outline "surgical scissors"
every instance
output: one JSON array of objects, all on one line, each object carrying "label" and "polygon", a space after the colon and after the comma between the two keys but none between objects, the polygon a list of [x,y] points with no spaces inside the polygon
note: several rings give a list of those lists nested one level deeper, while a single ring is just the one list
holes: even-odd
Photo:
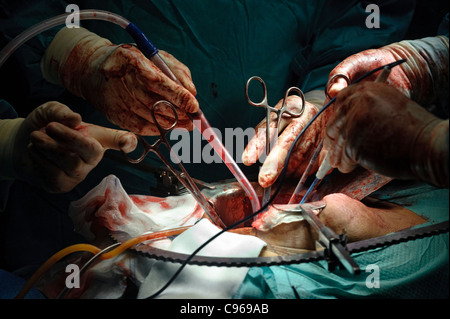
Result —
[{"label": "surgical scissors", "polygon": [[[162,100],[155,103],[151,108],[151,114],[153,121],[159,132],[160,136],[153,144],[149,144],[141,135],[134,133],[143,146],[143,153],[139,158],[134,159],[122,151],[122,153],[130,163],[135,164],[142,162],[147,155],[151,152],[155,153],[158,157],[187,189],[196,200],[211,220],[217,225],[225,229],[226,226],[218,215],[209,201],[204,196],[198,188],[195,182],[188,173],[177,156],[172,150],[167,138],[167,134],[178,124],[178,115],[174,105],[167,101]],[[173,122],[166,127],[162,126],[159,122],[155,112],[156,108],[163,105],[168,106],[173,113]],[[182,173],[176,170],[160,151],[160,147],[163,143],[169,151],[172,158],[176,161],[178,166]]]},{"label": "surgical scissors", "polygon": [[[266,110],[266,151],[265,149],[266,159],[269,154],[278,137],[278,132],[283,115],[286,114],[291,118],[296,118],[301,116],[305,108],[305,98],[303,93],[298,87],[290,87],[286,92],[280,109],[278,109],[269,105],[268,100],[267,87],[264,81],[259,76],[254,76],[249,78],[246,84],[245,91],[246,97],[249,104],[256,107],[264,107]],[[249,95],[249,85],[254,80],[258,81],[262,85],[263,93],[263,97],[260,102],[254,102]],[[293,92],[298,94],[302,100],[301,109],[297,112],[290,111],[287,107],[287,99]],[[262,205],[265,205],[269,200],[271,193],[271,186],[265,188],[263,194]],[[275,113],[277,117],[276,125],[271,136],[270,131],[270,119],[271,112]]]}]

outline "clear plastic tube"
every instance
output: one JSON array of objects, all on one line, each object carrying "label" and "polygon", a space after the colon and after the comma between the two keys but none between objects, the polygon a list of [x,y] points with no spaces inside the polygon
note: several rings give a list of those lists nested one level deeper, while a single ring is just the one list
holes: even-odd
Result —
[{"label": "clear plastic tube", "polygon": [[[250,182],[229,153],[217,135],[214,130],[210,129],[211,127],[202,110],[200,109],[195,113],[187,114],[193,122],[194,125],[210,144],[239,183],[245,192],[251,203],[253,212],[258,211],[261,207],[257,194]],[[182,85],[181,83],[160,57],[157,53],[154,57],[156,61],[161,60],[159,63],[164,64],[160,68],[166,75],[174,81]],[[205,130],[209,129],[208,135],[205,135]]]},{"label": "clear plastic tube", "polygon": [[222,143],[219,138],[215,133],[214,130],[210,129],[208,136],[204,134],[205,130],[211,127],[209,123],[201,110],[198,112],[192,115],[194,125],[204,136],[216,152],[221,158],[230,171],[237,180],[243,189],[246,193],[249,199],[252,206],[253,212],[257,211],[261,208],[260,204],[259,199],[253,187],[245,175],[234,160]]},{"label": "clear plastic tube", "polygon": [[[61,14],[38,23],[22,32],[6,45],[0,52],[0,67],[22,44],[38,34],[59,25],[65,24],[68,14]],[[128,20],[116,14],[107,11],[90,9],[88,10],[80,10],[80,20],[99,20],[108,21],[116,24],[125,29],[130,23]]]},{"label": "clear plastic tube", "polygon": [[[137,27],[129,21],[121,16],[107,11],[92,9],[80,10],[80,20],[99,20],[108,21],[118,25],[125,29],[147,49],[149,50],[151,56],[146,56],[150,59],[167,75],[173,80],[179,82],[171,71],[160,57],[157,50]],[[0,67],[22,44],[38,34],[54,27],[65,23],[69,14],[68,13],[56,16],[43,21],[29,28],[17,36],[0,51]],[[210,130],[213,136],[210,142],[215,151],[219,154],[230,171],[240,184],[246,193],[251,203],[253,211],[259,210],[260,204],[256,192],[246,177],[215,134],[213,130]],[[210,126],[201,110],[196,116],[200,121],[202,127],[197,127],[202,134]]]}]

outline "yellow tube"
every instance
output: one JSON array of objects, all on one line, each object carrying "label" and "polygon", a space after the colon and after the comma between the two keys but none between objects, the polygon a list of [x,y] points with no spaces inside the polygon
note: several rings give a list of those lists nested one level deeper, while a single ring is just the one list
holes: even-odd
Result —
[{"label": "yellow tube", "polygon": [[[23,299],[36,282],[57,262],[66,256],[74,252],[85,251],[93,253],[95,255],[101,252],[101,249],[93,245],[87,244],[77,244],[68,247],[56,253],[47,260],[30,278],[14,299]],[[126,250],[142,242],[149,240],[172,236],[180,234],[192,226],[186,226],[182,227],[145,234],[128,240],[116,248],[108,252],[101,254],[100,257],[103,260],[114,258]]]},{"label": "yellow tube", "polygon": [[95,246],[88,244],[75,244],[64,249],[56,253],[47,260],[30,278],[14,299],[23,299],[36,282],[42,277],[44,273],[48,271],[55,263],[71,253],[82,251],[86,251],[95,254],[100,253],[101,249]]},{"label": "yellow tube", "polygon": [[130,239],[126,241],[116,248],[108,252],[101,255],[100,258],[104,260],[112,258],[120,254],[127,249],[136,245],[142,242],[149,240],[172,236],[180,234],[192,226],[184,226],[186,227],[172,228],[174,229],[160,231],[146,234]]}]

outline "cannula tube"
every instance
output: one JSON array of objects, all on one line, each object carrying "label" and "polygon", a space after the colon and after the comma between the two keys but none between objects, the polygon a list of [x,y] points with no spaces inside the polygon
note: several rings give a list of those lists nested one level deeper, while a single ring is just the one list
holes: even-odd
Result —
[{"label": "cannula tube", "polygon": [[221,158],[230,171],[237,180],[243,189],[246,193],[252,205],[253,213],[260,209],[260,203],[257,195],[253,187],[247,178],[224,146],[221,142],[217,135],[215,134],[214,130],[210,129],[207,137],[204,133],[206,129],[211,128],[209,123],[201,110],[197,111],[199,112],[190,115],[193,120],[194,125],[202,134]]}]

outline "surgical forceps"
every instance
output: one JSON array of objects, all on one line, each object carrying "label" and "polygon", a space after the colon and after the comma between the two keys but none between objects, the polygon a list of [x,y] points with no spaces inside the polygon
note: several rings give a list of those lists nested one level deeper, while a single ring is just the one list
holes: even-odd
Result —
[{"label": "surgical forceps", "polygon": [[[181,162],[173,151],[167,139],[167,134],[178,124],[178,115],[174,105],[167,101],[162,100],[155,103],[151,108],[151,115],[156,126],[161,136],[152,144],[149,144],[141,135],[134,133],[143,146],[144,149],[142,154],[138,159],[133,159],[123,152],[124,155],[129,162],[133,164],[137,164],[144,160],[148,153],[152,152],[156,154],[159,158],[177,178],[196,200],[211,220],[217,225],[225,229],[226,226],[216,212],[211,204],[204,196],[198,188],[195,182],[185,169]],[[155,114],[155,109],[163,105],[168,106],[174,114],[173,122],[167,127],[162,126],[159,122],[157,117]],[[159,150],[159,149],[162,144],[170,151],[172,158],[176,159],[176,161],[182,173],[178,172]]]},{"label": "surgical forceps", "polygon": [[[312,169],[323,147],[323,142],[324,141],[320,142],[313,155],[310,161],[294,191],[289,201],[289,204],[293,204],[297,199],[299,195],[303,188],[304,184]],[[339,78],[343,78],[347,82],[347,86],[351,84],[350,79],[344,74],[338,73],[329,78],[326,84],[324,89],[326,97],[331,100],[332,99],[328,93],[328,89],[331,83],[332,83]],[[307,192],[301,202],[303,203],[309,196],[309,192]],[[323,166],[324,171],[327,166]],[[318,179],[314,180],[318,183],[319,181]],[[311,190],[315,187],[312,187]]]},{"label": "surgical forceps", "polygon": [[[300,202],[301,205],[306,202],[311,194],[326,175],[328,171],[332,169],[329,159],[330,155],[330,152],[328,152],[321,164],[316,174],[316,177],[311,185]],[[394,62],[393,64],[384,66],[384,67],[378,75],[374,82],[378,83],[382,83],[386,81],[390,74],[391,68],[401,62]],[[348,87],[351,83],[350,79],[346,75],[338,73],[331,77],[327,82],[325,88],[325,94],[330,100],[333,99],[329,96],[328,89],[330,85],[335,79],[339,78],[343,78],[347,83]],[[305,172],[307,172],[314,163],[317,157],[317,154],[321,151],[323,144],[323,140],[316,150],[310,163]],[[300,182],[296,189],[299,193]],[[295,196],[295,192],[291,198],[292,200]],[[301,179],[303,181],[303,175]]]},{"label": "surgical forceps", "polygon": [[[304,111],[305,107],[305,98],[303,92],[299,88],[295,87],[290,87],[286,92],[280,109],[273,107],[268,104],[268,100],[267,87],[265,83],[261,78],[257,76],[253,76],[247,80],[245,91],[247,100],[250,105],[257,107],[264,107],[266,110],[266,151],[265,149],[266,159],[269,154],[278,137],[278,132],[282,117],[285,114],[289,115],[289,117],[294,118],[300,117]],[[249,85],[253,80],[257,80],[262,85],[263,93],[263,97],[260,102],[256,102],[252,101],[249,95]],[[286,101],[291,92],[297,93],[302,100],[301,109],[297,112],[293,112],[288,110]],[[277,120],[275,128],[273,129],[272,136],[270,136],[270,116],[271,112],[275,112],[277,116]],[[262,201],[262,206],[266,204],[269,201],[271,193],[271,188],[270,186],[264,189]]]},{"label": "surgical forceps", "polygon": [[[313,155],[299,182],[296,187],[288,203],[290,204],[294,204],[303,188],[304,184],[312,169],[312,168],[316,161],[323,147],[323,142],[324,141],[320,142]],[[326,84],[324,89],[326,97],[331,100],[332,99],[328,93],[328,89],[331,83],[333,83],[336,79],[343,78],[347,82],[347,86],[350,85],[350,79],[344,74],[338,73],[329,78]],[[303,203],[308,197],[310,192],[307,192],[301,202]],[[314,180],[318,183],[319,179]],[[314,187],[310,187],[311,191]],[[325,165],[323,168],[325,169]]]}]

